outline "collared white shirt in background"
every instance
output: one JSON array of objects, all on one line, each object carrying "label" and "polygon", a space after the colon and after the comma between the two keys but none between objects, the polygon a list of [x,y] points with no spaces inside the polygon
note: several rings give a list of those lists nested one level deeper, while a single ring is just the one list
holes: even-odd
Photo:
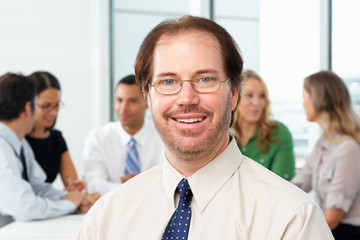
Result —
[{"label": "collared white shirt in background", "polygon": [[88,192],[98,192],[103,195],[121,184],[120,178],[125,175],[126,158],[128,147],[128,143],[133,136],[136,142],[136,148],[140,162],[140,170],[141,172],[157,165],[162,161],[164,153],[164,148],[163,143],[156,130],[151,120],[145,118],[144,125],[136,134],[132,136],[126,132],[119,121],[108,123],[91,131],[88,136],[85,142],[83,156],[83,174],[87,187]]}]

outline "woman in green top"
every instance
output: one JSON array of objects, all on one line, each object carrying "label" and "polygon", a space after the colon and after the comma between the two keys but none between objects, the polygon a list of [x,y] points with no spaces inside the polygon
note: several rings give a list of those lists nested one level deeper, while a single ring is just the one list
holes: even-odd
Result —
[{"label": "woman in green top", "polygon": [[289,181],[295,174],[295,159],[293,149],[293,143],[292,136],[286,126],[279,122],[275,121],[269,119],[270,111],[270,103],[266,86],[264,82],[258,74],[251,70],[247,70],[242,73],[243,86],[241,95],[241,99],[237,108],[235,116],[235,120],[232,127],[235,129],[235,135],[239,148],[244,155],[254,160],[283,178]]}]

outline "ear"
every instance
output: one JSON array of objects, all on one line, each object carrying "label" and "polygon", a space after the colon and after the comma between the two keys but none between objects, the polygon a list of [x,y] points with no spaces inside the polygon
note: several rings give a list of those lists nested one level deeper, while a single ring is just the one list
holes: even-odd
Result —
[{"label": "ear", "polygon": [[235,87],[237,88],[231,88],[232,95],[231,98],[231,109],[232,111],[236,108],[238,100],[239,94],[239,87]]},{"label": "ear", "polygon": [[31,106],[31,102],[29,100],[25,105],[24,109],[24,113],[26,117],[32,117],[34,113],[34,111]]},{"label": "ear", "polygon": [[151,102],[150,93],[149,92],[145,93],[147,94],[147,99],[146,97],[147,103],[147,107],[149,108],[150,112],[152,107]]},{"label": "ear", "polygon": [[146,95],[141,95],[143,96],[143,100],[142,98],[143,102],[143,104],[145,108],[146,109],[150,108],[148,106],[148,102],[146,97],[144,96]]}]

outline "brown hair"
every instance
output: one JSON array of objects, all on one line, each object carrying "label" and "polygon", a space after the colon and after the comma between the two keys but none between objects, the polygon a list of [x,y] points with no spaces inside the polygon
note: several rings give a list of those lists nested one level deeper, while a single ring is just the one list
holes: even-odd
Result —
[{"label": "brown hair", "polygon": [[[155,28],[151,30],[142,43],[137,56],[135,66],[135,74],[137,83],[141,86],[145,99],[149,91],[148,84],[151,84],[153,73],[153,56],[154,50],[160,38],[164,35],[179,35],[188,31],[195,30],[207,32],[213,35],[219,42],[226,74],[230,78],[232,89],[240,88],[241,79],[240,77],[243,66],[243,61],[238,47],[235,41],[225,29],[211,20],[199,17],[189,16],[185,16],[180,18],[166,20],[157,25]],[[232,113],[232,120],[233,118],[233,111]]]},{"label": "brown hair", "polygon": [[[279,141],[279,139],[271,134],[277,125],[276,121],[270,120],[271,111],[270,110],[270,102],[266,85],[262,78],[254,71],[250,70],[246,70],[241,74],[242,84],[244,84],[249,79],[255,79],[259,81],[263,85],[264,89],[265,101],[265,106],[257,125],[257,131],[256,129],[258,135],[256,140],[256,144],[258,148],[261,152],[266,153],[269,151],[270,145],[269,146],[270,141]],[[238,120],[240,119],[240,115],[239,111],[236,111],[235,118],[234,122],[232,126],[235,131],[235,137],[239,140],[241,136],[241,130],[239,127]]]},{"label": "brown hair", "polygon": [[[350,95],[346,86],[340,77],[331,71],[320,71],[305,78],[304,83],[304,90],[308,92],[314,106],[315,111],[324,123],[322,127],[327,133],[334,132],[347,135],[354,139],[360,144],[360,122],[359,118],[355,113],[352,107]],[[331,140],[330,136],[326,135],[325,136]]]}]

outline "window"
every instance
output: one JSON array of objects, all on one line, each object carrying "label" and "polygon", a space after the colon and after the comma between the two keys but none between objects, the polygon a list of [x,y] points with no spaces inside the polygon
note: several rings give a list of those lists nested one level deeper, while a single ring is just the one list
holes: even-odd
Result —
[{"label": "window", "polygon": [[320,130],[316,124],[307,122],[305,112],[302,105],[302,88],[304,78],[320,69],[320,12],[319,1],[307,0],[290,1],[284,0],[261,1],[260,30],[260,73],[266,82],[268,87],[271,101],[271,106],[274,118],[284,123],[290,130],[293,136],[294,142],[297,167],[301,167],[304,163],[305,159],[310,152],[319,136]]},{"label": "window", "polygon": [[360,115],[360,33],[357,29],[360,23],[360,15],[357,13],[360,8],[360,1],[356,0],[349,0],[345,1],[337,0],[332,0],[332,60],[331,62],[333,71],[341,77],[347,85],[352,98],[352,102],[355,110]]}]

